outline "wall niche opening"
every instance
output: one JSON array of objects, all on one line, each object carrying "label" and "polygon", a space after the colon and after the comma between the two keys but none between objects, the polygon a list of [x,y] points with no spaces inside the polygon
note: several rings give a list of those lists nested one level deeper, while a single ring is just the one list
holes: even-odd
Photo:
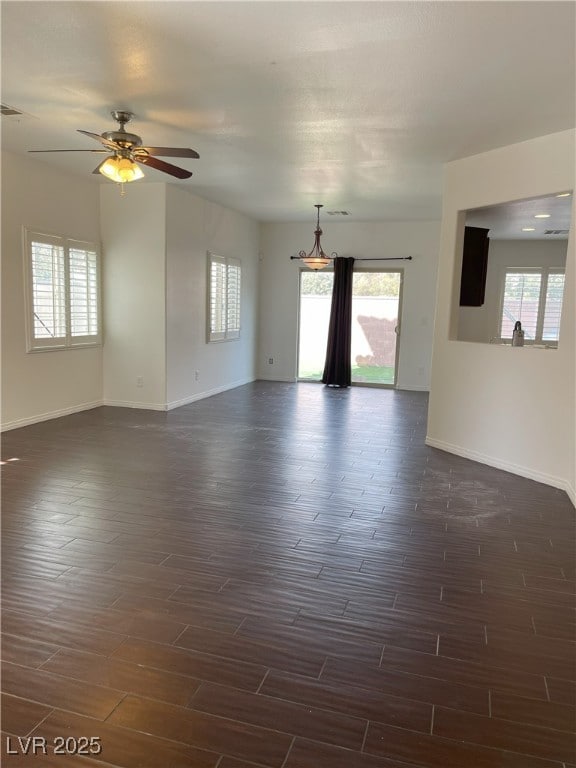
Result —
[{"label": "wall niche opening", "polygon": [[556,348],[561,334],[560,326],[568,236],[571,226],[572,191],[561,191],[550,195],[498,204],[464,211],[465,220],[461,265],[456,300],[457,340],[511,346],[514,326],[520,321],[524,335],[524,347]]}]

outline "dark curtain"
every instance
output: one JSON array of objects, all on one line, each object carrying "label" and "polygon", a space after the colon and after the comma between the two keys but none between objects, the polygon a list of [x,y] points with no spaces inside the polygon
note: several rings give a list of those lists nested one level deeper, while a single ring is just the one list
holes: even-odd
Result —
[{"label": "dark curtain", "polygon": [[334,262],[334,278],[325,367],[322,378],[322,382],[329,386],[348,387],[351,383],[351,336],[353,272],[354,258],[348,257],[335,257]]}]

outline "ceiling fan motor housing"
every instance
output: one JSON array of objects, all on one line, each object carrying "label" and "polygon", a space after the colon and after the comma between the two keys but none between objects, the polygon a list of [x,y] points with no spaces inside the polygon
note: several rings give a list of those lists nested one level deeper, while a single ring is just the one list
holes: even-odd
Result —
[{"label": "ceiling fan motor housing", "polygon": [[113,142],[125,148],[129,149],[141,146],[142,142],[141,138],[137,135],[121,130],[116,131],[107,131],[101,134],[103,138]]},{"label": "ceiling fan motor housing", "polygon": [[105,132],[101,134],[103,138],[116,143],[126,149],[131,149],[142,145],[142,140],[138,135],[126,132],[125,128],[125,124],[129,122],[134,115],[132,112],[121,110],[115,110],[110,113],[116,122],[117,121],[121,127],[118,130]]}]

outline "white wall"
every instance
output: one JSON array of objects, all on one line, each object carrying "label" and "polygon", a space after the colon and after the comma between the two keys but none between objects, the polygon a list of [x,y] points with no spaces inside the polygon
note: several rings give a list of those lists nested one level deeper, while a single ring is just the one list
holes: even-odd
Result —
[{"label": "white wall", "polygon": [[[202,199],[179,187],[163,183],[141,184],[135,183],[126,188],[126,196],[120,197],[117,185],[103,185],[101,195],[102,238],[106,254],[104,278],[105,315],[104,375],[104,402],[108,404],[158,409],[172,408],[235,386],[254,380],[257,327],[257,283],[258,225],[244,216]],[[206,250],[241,258],[242,264],[242,327],[240,340],[213,344],[206,344]]]},{"label": "white wall", "polygon": [[[2,428],[14,427],[104,404],[159,409],[172,407],[255,379],[259,225],[244,216],[190,194],[187,190],[160,183],[130,184],[122,197],[118,186],[59,172],[38,160],[4,153],[2,165]],[[84,240],[101,242],[104,345],[98,348],[26,353],[22,236],[22,226]],[[239,341],[207,345],[206,340],[206,250],[239,257],[242,262],[242,329]]]},{"label": "white wall", "polygon": [[458,340],[489,343],[499,335],[503,284],[506,267],[564,267],[566,260],[567,240],[490,240],[486,280],[485,303],[479,307],[459,307]]},{"label": "white wall", "polygon": [[[204,200],[179,187],[171,185],[167,189],[167,298],[166,305],[167,337],[167,407],[173,407],[255,380],[255,370],[257,326],[258,254],[259,229],[257,223],[240,214]],[[207,251],[241,259],[241,334],[239,339],[209,344],[206,340],[207,305]]]},{"label": "white wall", "polygon": [[[440,222],[336,222],[330,220],[320,222],[323,229],[322,246],[326,252],[336,251],[342,256],[352,256],[356,259],[382,257],[414,256],[413,261],[359,262],[358,267],[404,268],[404,287],[398,377],[398,388],[427,390],[429,385]],[[265,224],[261,225],[260,258],[260,331],[258,361],[258,377],[262,379],[294,381],[297,374],[299,263],[288,258],[303,249],[309,251],[313,245],[315,222],[312,210],[309,223]],[[268,358],[273,358],[274,364],[268,365]]]},{"label": "white wall", "polygon": [[23,226],[73,238],[96,242],[100,240],[98,187],[96,183],[54,169],[41,161],[4,152],[2,160],[2,429],[11,428],[99,405],[102,397],[102,347],[27,353],[25,332]]},{"label": "white wall", "polygon": [[[166,401],[166,330],[165,307],[166,283],[166,185],[162,183],[135,183],[126,186],[126,195],[121,197],[119,184],[101,184],[101,220],[102,240],[105,257],[103,276],[104,314],[104,404],[164,410]],[[143,386],[138,386],[139,377]]]},{"label": "white wall", "polygon": [[510,347],[457,341],[459,277],[461,265],[461,239],[464,210],[520,199],[546,195],[574,188],[574,152],[576,132],[568,131],[505,147],[448,164],[445,174],[437,304],[435,327],[427,443],[567,490],[574,502],[576,498],[575,434],[576,430],[575,400],[575,284],[574,228],[570,234],[566,264],[566,284],[559,346],[557,350]]}]

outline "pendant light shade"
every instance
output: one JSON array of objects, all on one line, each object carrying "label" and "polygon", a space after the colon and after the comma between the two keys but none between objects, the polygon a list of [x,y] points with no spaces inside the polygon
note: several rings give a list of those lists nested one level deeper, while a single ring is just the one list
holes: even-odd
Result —
[{"label": "pendant light shade", "polygon": [[320,227],[319,222],[320,209],[324,206],[320,204],[316,204],[317,212],[317,224],[315,232],[315,239],[313,248],[310,252],[300,251],[298,257],[293,257],[301,260],[312,270],[317,271],[327,266],[337,255],[334,251],[329,257],[323,250],[319,239],[323,233]]},{"label": "pendant light shade", "polygon": [[98,169],[100,173],[116,183],[128,183],[143,178],[144,174],[138,165],[134,161],[127,157],[113,155],[106,160]]}]

